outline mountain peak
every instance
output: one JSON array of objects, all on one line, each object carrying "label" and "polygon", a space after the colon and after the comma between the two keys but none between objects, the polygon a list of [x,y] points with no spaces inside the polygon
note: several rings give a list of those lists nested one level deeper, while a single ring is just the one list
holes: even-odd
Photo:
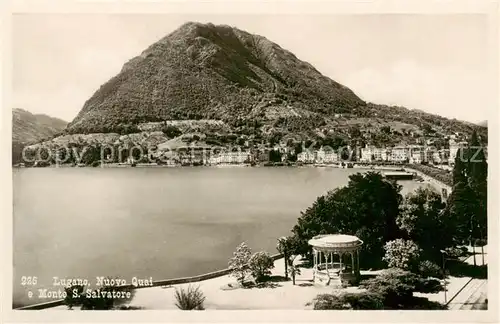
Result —
[{"label": "mountain peak", "polygon": [[344,112],[364,104],[351,90],[324,76],[310,64],[299,59],[293,54],[262,36],[254,35],[227,25],[216,25],[209,23],[188,22],[149,47],[140,55],[126,63],[120,73],[101,86],[87,102],[68,128],[69,132],[103,132],[116,131],[127,125],[136,125],[140,123],[178,119],[216,119],[221,120],[238,116],[252,116],[256,114],[267,114],[263,102],[275,100],[272,109],[285,110],[304,110],[313,115],[329,114],[340,111]]}]

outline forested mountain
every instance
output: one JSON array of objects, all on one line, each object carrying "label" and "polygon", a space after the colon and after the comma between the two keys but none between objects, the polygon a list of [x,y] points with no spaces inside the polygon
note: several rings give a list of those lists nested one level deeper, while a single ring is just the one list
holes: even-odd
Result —
[{"label": "forested mountain", "polygon": [[22,109],[16,108],[12,110],[12,144],[13,162],[16,163],[20,161],[21,154],[22,150],[25,145],[34,143],[49,139],[60,133],[67,125],[68,123],[60,119],[48,116],[44,114],[34,114]]}]

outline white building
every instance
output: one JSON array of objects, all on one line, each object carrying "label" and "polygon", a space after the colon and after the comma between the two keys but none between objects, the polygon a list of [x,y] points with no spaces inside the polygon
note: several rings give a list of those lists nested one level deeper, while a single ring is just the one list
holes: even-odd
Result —
[{"label": "white building", "polygon": [[324,150],[322,146],[317,152],[315,162],[318,163],[326,164],[330,163],[334,163],[338,162],[338,154],[332,150]]},{"label": "white building", "polygon": [[363,147],[361,150],[360,158],[360,162],[385,161],[387,161],[389,157],[388,150],[385,148],[379,148],[372,146],[370,146],[366,145],[364,149]]},{"label": "white building", "polygon": [[314,163],[316,159],[316,155],[314,152],[307,150],[302,152],[297,155],[297,161],[304,163]]},{"label": "white building", "polygon": [[415,164],[419,164],[426,160],[425,151],[424,152],[424,147],[419,145],[414,145],[409,147],[409,163]]},{"label": "white building", "polygon": [[372,147],[371,147],[367,145],[363,148],[361,148],[360,161],[361,162],[371,162],[373,157],[372,151]]},{"label": "white building", "polygon": [[407,147],[403,146],[395,146],[397,147],[393,147],[390,153],[390,161],[395,162],[405,162],[409,160],[409,150]]},{"label": "white building", "polygon": [[373,152],[373,154],[375,161],[387,161],[389,158],[389,153],[387,149],[385,148],[376,148]]},{"label": "white building", "polygon": [[250,157],[251,157],[249,152],[239,151],[241,152],[220,152],[220,153],[210,157],[209,162],[211,164],[240,164],[247,163],[250,161]]}]

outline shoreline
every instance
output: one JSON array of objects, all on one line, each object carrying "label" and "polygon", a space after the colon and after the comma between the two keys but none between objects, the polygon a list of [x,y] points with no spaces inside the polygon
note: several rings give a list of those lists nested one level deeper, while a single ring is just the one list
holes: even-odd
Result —
[{"label": "shoreline", "polygon": [[342,169],[375,170],[402,171],[412,173],[423,180],[420,182],[425,182],[431,185],[440,191],[446,190],[447,194],[451,193],[453,187],[417,169],[413,168],[411,164],[376,164],[364,163],[342,162],[346,165],[336,164],[300,164],[296,163],[290,164],[275,164],[271,165],[262,163],[255,165],[245,163],[206,165],[180,165],[154,164],[138,164],[136,165],[113,163],[95,166],[81,165],[53,165],[42,167],[28,166],[12,166],[12,169],[23,169],[28,168],[32,169],[43,168],[107,168],[111,169],[116,168],[219,168],[223,169],[228,168],[333,168]]}]

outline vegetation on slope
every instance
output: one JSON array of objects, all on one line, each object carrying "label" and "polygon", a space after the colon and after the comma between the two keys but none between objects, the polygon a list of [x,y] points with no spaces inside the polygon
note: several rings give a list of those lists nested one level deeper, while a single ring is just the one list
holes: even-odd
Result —
[{"label": "vegetation on slope", "polygon": [[39,142],[53,137],[60,133],[65,128],[68,123],[60,119],[51,117],[43,114],[33,114],[25,110],[16,108],[12,110],[13,117],[12,122],[12,163],[20,163],[22,159],[22,149],[28,144]]}]

